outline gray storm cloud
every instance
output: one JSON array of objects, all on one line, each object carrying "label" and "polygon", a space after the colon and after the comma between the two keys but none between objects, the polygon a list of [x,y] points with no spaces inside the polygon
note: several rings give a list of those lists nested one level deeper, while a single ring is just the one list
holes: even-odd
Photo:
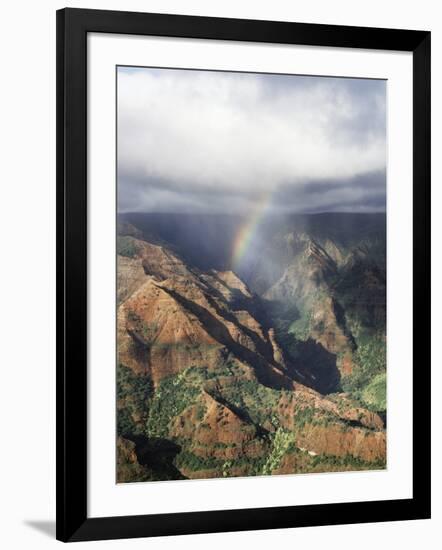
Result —
[{"label": "gray storm cloud", "polygon": [[273,207],[294,211],[311,211],[342,210],[369,211],[385,209],[386,131],[386,82],[373,80],[162,69],[136,69],[118,68],[118,185],[119,207],[121,211],[144,211],[241,210],[249,207],[264,193],[271,195]]}]

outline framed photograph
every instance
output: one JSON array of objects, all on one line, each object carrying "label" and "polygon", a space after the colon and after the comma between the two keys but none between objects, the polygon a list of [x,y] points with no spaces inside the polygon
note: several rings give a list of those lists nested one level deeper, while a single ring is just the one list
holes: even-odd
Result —
[{"label": "framed photograph", "polygon": [[57,15],[57,539],[73,541],[430,518],[430,32],[76,9],[63,9]]}]

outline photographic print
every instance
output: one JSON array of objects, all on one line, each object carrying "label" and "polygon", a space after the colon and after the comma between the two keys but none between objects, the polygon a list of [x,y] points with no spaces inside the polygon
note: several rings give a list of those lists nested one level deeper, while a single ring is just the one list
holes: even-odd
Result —
[{"label": "photographic print", "polygon": [[116,439],[117,483],[372,470],[386,469],[387,402],[386,397],[386,80],[119,66],[117,72],[117,276]]}]

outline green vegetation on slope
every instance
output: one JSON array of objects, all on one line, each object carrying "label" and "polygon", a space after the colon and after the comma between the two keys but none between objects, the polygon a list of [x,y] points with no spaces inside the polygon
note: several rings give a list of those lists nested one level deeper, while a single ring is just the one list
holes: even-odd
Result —
[{"label": "green vegetation on slope", "polygon": [[224,463],[224,461],[209,457],[202,457],[198,456],[191,452],[187,451],[183,451],[175,458],[175,465],[179,468],[183,468],[187,470],[194,471],[209,469],[217,469],[222,470]]},{"label": "green vegetation on slope", "polygon": [[352,373],[341,380],[341,384],[344,391],[349,393],[352,397],[371,409],[378,412],[384,412],[386,409],[386,344],[383,336],[379,336],[375,335],[371,336],[358,337],[358,348],[354,355],[354,359],[355,367]]},{"label": "green vegetation on slope", "polygon": [[129,236],[117,236],[117,254],[127,257],[132,258],[136,256],[138,249],[134,238]]},{"label": "green vegetation on slope", "polygon": [[339,469],[364,470],[382,469],[385,468],[386,464],[384,460],[377,460],[370,462],[365,461],[359,458],[349,454],[341,457],[321,454],[322,455],[313,456],[311,462],[312,469],[319,471],[328,471],[332,470],[339,471]]},{"label": "green vegetation on slope", "polygon": [[255,424],[262,425],[267,421],[272,420],[272,411],[276,406],[281,395],[281,390],[272,389],[259,383],[255,380],[237,379],[234,384],[227,386],[223,389],[223,397],[231,404],[239,409],[247,411],[250,418]]},{"label": "green vegetation on slope", "polygon": [[273,471],[279,467],[283,458],[291,446],[293,446],[294,438],[293,433],[279,427],[273,435],[272,433],[272,447],[269,455],[263,467],[262,472],[263,475],[271,475]]},{"label": "green vegetation on slope", "polygon": [[149,413],[149,398],[152,393],[152,384],[150,378],[146,375],[137,375],[129,368],[120,363],[117,368],[117,399],[118,403],[117,426],[117,434],[123,436],[144,434],[147,420]]},{"label": "green vegetation on slope", "polygon": [[369,406],[378,411],[386,411],[386,373],[382,373],[375,376],[371,382],[366,386],[362,392],[362,400]]},{"label": "green vegetation on slope", "polygon": [[149,418],[147,424],[147,431],[150,437],[168,437],[169,425],[171,420],[183,412],[183,410],[195,402],[202,389],[202,382],[203,378],[196,368],[190,368],[183,371],[178,375],[165,378],[161,381],[151,401]]}]

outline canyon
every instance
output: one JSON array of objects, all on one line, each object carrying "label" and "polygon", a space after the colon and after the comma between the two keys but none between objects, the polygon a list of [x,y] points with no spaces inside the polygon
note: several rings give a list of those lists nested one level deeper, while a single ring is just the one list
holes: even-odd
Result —
[{"label": "canyon", "polygon": [[240,216],[224,216],[134,213],[119,215],[117,242],[117,482],[126,482],[377,469],[386,468],[386,269],[385,214],[330,214],[274,216],[264,221],[254,232],[243,255],[232,255],[236,238],[245,222]]}]

